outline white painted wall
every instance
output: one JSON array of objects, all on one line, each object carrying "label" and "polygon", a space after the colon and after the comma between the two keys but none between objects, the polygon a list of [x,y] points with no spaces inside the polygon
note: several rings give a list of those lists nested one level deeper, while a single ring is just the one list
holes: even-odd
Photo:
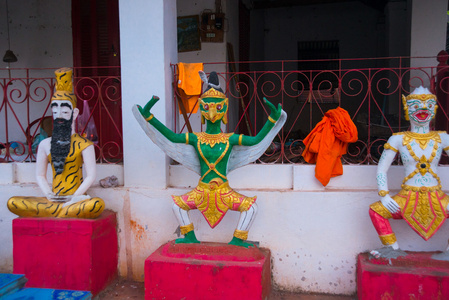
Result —
[{"label": "white painted wall", "polygon": [[[11,49],[16,54],[18,61],[10,64],[12,78],[26,78],[25,70],[17,70],[21,68],[52,68],[48,70],[33,70],[29,73],[31,78],[45,77],[50,78],[54,77],[53,69],[73,66],[72,36],[71,23],[71,0],[54,1],[41,1],[37,0],[25,1],[14,1],[8,0],[9,12]],[[27,124],[26,118],[27,106],[27,101],[24,101],[25,89],[24,81],[15,81],[13,85],[9,85],[9,91],[16,89],[22,92],[22,96],[19,96],[19,91],[12,94],[14,101],[24,103],[11,103],[25,131]],[[2,59],[8,47],[6,15],[6,0],[0,0],[0,54]],[[8,107],[9,140],[25,142],[25,135],[20,130],[15,130],[17,122]],[[41,117],[48,102],[42,102],[30,101],[30,121]],[[3,108],[0,114],[0,142],[5,141],[5,116]],[[0,78],[8,78],[8,64],[0,60]],[[38,91],[34,99],[41,99],[42,93]],[[0,97],[0,102],[3,102],[3,93]],[[47,93],[52,91],[48,88]]]},{"label": "white painted wall", "polygon": [[[226,36],[227,32],[226,31],[223,43],[215,43],[201,42],[201,51],[182,52],[178,54],[178,58],[179,62],[195,63],[198,62],[208,63],[213,62],[226,62]],[[177,0],[177,15],[178,17],[194,15],[200,16],[203,11],[215,11],[215,0],[199,0],[189,1]],[[219,69],[216,69],[215,66],[208,66],[205,72],[215,71],[219,72],[223,72],[227,69],[222,65],[219,65]],[[227,1],[222,1],[222,10],[227,15],[228,5]],[[236,0],[232,0],[231,2],[236,2]],[[229,20],[225,20],[226,23]]]},{"label": "white painted wall", "polygon": [[[63,0],[59,1],[55,0],[42,1],[38,0],[24,1],[13,1],[9,0],[8,5],[9,9],[11,48],[18,58],[17,62],[11,64],[11,68],[58,68],[61,66],[73,66],[73,60],[71,18],[71,0]],[[6,0],[0,0],[0,53],[2,58],[8,47],[6,25]],[[0,68],[6,68],[8,64],[0,60]],[[55,75],[51,73],[43,73],[51,77]],[[0,75],[2,78],[5,73],[3,69]],[[13,72],[13,75],[22,73]]]},{"label": "white painted wall", "polygon": [[[229,177],[231,186],[245,195],[258,197],[259,213],[249,234],[249,240],[260,242],[260,246],[270,248],[273,259],[273,281],[280,289],[337,294],[353,294],[356,289],[356,258],[359,253],[376,248],[381,245],[368,215],[369,204],[378,200],[375,178],[376,166],[344,166],[344,175],[332,179],[327,187],[323,188],[315,178],[313,165],[250,165],[232,172]],[[119,274],[140,281],[144,281],[144,260],[163,243],[177,238],[175,231],[178,225],[171,209],[172,204],[171,195],[180,195],[190,190],[187,186],[195,186],[199,175],[193,175],[182,166],[170,166],[170,184],[174,186],[166,189],[123,187],[106,189],[96,186],[91,188],[87,193],[104,198],[108,208],[118,213],[119,230]],[[34,173],[34,164],[0,164],[0,238],[2,242],[0,249],[0,272],[12,272],[12,240],[11,225],[14,215],[7,210],[6,202],[9,197],[17,195],[31,196],[42,194],[35,183],[24,183],[31,181],[27,173]],[[416,251],[444,250],[447,242],[448,224],[444,224],[437,234],[425,243],[403,220],[392,220],[392,225],[402,249]],[[238,221],[239,213],[230,211],[216,228],[212,230],[198,211],[192,211],[191,215],[198,238],[203,241],[229,242]],[[389,172],[391,191],[397,191],[404,175],[403,168],[394,165]],[[108,170],[103,169],[111,166],[100,165],[99,174],[116,174],[120,178],[120,165]],[[449,167],[441,167],[439,173],[443,183],[449,181]],[[13,172],[22,168],[28,168],[27,172]]]}]

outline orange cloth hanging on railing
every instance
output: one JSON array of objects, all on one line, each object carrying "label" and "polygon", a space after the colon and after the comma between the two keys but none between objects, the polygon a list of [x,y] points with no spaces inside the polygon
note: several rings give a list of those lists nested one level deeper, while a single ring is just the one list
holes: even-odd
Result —
[{"label": "orange cloth hanging on railing", "polygon": [[202,90],[202,82],[200,77],[198,71],[203,70],[203,63],[184,63],[180,62],[182,63],[178,63],[178,84],[177,84],[180,97],[185,108],[187,113],[196,113],[199,106],[197,102]]},{"label": "orange cloth hanging on railing", "polygon": [[325,187],[329,182],[330,178],[343,174],[343,169],[341,159],[342,155],[346,154],[348,143],[356,142],[358,139],[358,134],[357,129],[346,110],[339,107],[338,108],[327,111],[322,119],[304,140],[305,148],[302,155],[308,163],[316,163],[315,176]]}]

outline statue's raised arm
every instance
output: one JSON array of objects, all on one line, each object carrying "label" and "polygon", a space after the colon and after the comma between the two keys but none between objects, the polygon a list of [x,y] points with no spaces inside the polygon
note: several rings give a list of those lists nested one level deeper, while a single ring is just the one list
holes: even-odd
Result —
[{"label": "statue's raised arm", "polygon": [[153,96],[152,98],[143,108],[137,105],[137,107],[143,118],[153,126],[157,130],[161,133],[168,139],[172,142],[177,143],[186,143],[186,135],[182,134],[177,134],[168,128],[157,119],[151,112],[152,107],[161,99],[157,96]]},{"label": "statue's raised arm", "polygon": [[281,116],[282,108],[280,104],[276,107],[269,101],[264,97],[263,99],[265,104],[267,105],[270,110],[270,114],[268,117],[268,119],[262,129],[258,132],[256,136],[238,135],[234,135],[230,140],[231,143],[235,145],[252,146],[257,144],[261,142],[267,135],[274,126]]}]

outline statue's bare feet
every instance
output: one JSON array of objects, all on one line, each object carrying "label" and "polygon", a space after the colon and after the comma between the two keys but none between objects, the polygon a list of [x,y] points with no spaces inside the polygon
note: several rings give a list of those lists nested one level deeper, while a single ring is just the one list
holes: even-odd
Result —
[{"label": "statue's bare feet", "polygon": [[175,240],[175,242],[176,244],[181,243],[200,243],[199,239],[198,241],[194,233],[194,231],[190,231],[183,237],[185,238],[179,238]]},{"label": "statue's bare feet", "polygon": [[407,254],[406,252],[398,248],[399,249],[394,249],[393,247],[389,246],[388,247],[384,247],[370,251],[370,254],[371,258],[375,258],[377,259],[381,258],[390,259],[395,259],[399,257],[406,256]]},{"label": "statue's bare feet", "polygon": [[252,247],[257,247],[252,243],[250,243],[246,241],[236,237],[232,237],[234,238],[227,244],[232,245],[234,245],[243,247],[247,248]]}]

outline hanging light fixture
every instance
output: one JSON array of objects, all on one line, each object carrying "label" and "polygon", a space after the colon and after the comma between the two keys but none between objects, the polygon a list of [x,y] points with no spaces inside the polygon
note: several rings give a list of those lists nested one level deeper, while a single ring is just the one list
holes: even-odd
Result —
[{"label": "hanging light fixture", "polygon": [[3,61],[8,63],[15,62],[17,61],[17,57],[15,55],[12,50],[7,50],[3,58]]},{"label": "hanging light fixture", "polygon": [[10,40],[9,21],[9,15],[8,4],[8,0],[5,1],[6,5],[6,13],[7,29],[8,49],[5,54],[3,58],[3,61],[8,63],[8,67],[10,62],[17,62],[17,58],[16,56],[10,48]]}]

